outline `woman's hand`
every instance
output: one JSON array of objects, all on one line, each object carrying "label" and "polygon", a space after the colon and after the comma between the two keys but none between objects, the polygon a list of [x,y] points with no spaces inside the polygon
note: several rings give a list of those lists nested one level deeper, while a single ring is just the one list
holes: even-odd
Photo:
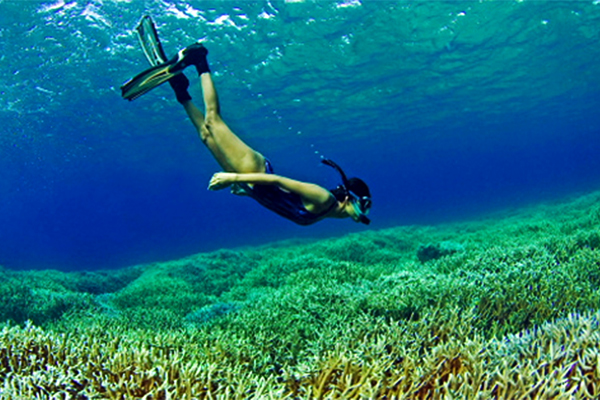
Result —
[{"label": "woman's hand", "polygon": [[231,185],[236,182],[237,173],[218,172],[214,174],[211,179],[209,183],[208,190],[220,190],[225,188]]}]

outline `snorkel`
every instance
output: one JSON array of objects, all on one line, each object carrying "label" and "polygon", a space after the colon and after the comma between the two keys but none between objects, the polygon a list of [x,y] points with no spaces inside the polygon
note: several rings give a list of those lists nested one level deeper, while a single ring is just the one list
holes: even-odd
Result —
[{"label": "snorkel", "polygon": [[361,197],[349,189],[349,181],[346,175],[342,169],[336,163],[331,160],[326,158],[322,158],[321,161],[322,163],[335,169],[339,173],[342,180],[342,184],[338,188],[342,189],[345,195],[351,199],[351,203],[355,211],[358,216],[360,222],[366,225],[369,225],[371,221],[367,216],[371,203],[371,199],[365,196]]}]

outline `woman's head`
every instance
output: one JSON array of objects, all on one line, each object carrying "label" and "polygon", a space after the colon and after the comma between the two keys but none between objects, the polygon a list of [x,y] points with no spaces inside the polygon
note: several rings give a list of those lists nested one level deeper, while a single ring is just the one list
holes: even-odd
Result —
[{"label": "woman's head", "polygon": [[369,189],[365,182],[358,178],[354,178],[348,179],[341,167],[331,160],[326,158],[322,158],[321,162],[337,170],[341,177],[343,182],[344,183],[331,191],[331,192],[339,203],[344,203],[353,210],[350,214],[351,215],[355,214],[355,220],[369,225],[370,221],[366,216],[370,209],[372,203]]},{"label": "woman's head", "polygon": [[353,192],[356,196],[361,197],[371,197],[370,191],[368,187],[365,182],[358,178],[355,177],[348,179],[346,186],[341,185],[334,189],[329,191],[335,196],[337,201],[343,202],[349,193],[346,192]]},{"label": "woman's head", "polygon": [[370,191],[365,182],[358,178],[351,178],[346,181],[346,185],[341,185],[331,191],[337,201],[342,203],[347,201],[351,204],[358,219],[361,223],[369,224],[370,220],[366,216],[370,209],[372,204]]},{"label": "woman's head", "polygon": [[358,178],[355,177],[348,180],[347,187],[348,191],[352,192],[359,197],[364,197],[371,198],[370,190],[365,182]]}]

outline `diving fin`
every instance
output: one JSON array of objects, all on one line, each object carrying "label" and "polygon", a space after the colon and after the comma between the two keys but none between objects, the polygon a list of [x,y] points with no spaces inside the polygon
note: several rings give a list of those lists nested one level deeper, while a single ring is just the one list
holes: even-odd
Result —
[{"label": "diving fin", "polygon": [[167,62],[168,58],[164,51],[161,43],[154,23],[152,19],[149,15],[145,15],[141,20],[136,28],[136,30],[141,47],[151,66],[156,66]]},{"label": "diving fin", "polygon": [[203,62],[206,63],[206,55],[208,52],[204,46],[200,43],[195,43],[179,51],[171,60],[154,66],[146,70],[124,83],[121,87],[122,93],[122,97],[130,101],[139,97],[167,81],[176,75],[182,73],[184,69],[191,65],[196,65]]},{"label": "diving fin", "polygon": [[175,74],[169,72],[169,67],[172,66],[168,63],[163,63],[146,70],[124,83],[121,87],[122,94],[122,98],[132,101],[172,78]]}]

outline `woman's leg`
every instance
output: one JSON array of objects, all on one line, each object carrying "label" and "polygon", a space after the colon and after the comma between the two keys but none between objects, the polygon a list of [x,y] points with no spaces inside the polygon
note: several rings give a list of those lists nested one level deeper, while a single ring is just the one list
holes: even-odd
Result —
[{"label": "woman's leg", "polygon": [[265,172],[265,161],[263,156],[244,143],[238,136],[233,133],[221,118],[217,93],[210,72],[200,75],[203,96],[206,110],[205,117],[191,101],[183,103],[185,109],[196,128],[203,142],[211,152],[224,171],[242,173]]}]

